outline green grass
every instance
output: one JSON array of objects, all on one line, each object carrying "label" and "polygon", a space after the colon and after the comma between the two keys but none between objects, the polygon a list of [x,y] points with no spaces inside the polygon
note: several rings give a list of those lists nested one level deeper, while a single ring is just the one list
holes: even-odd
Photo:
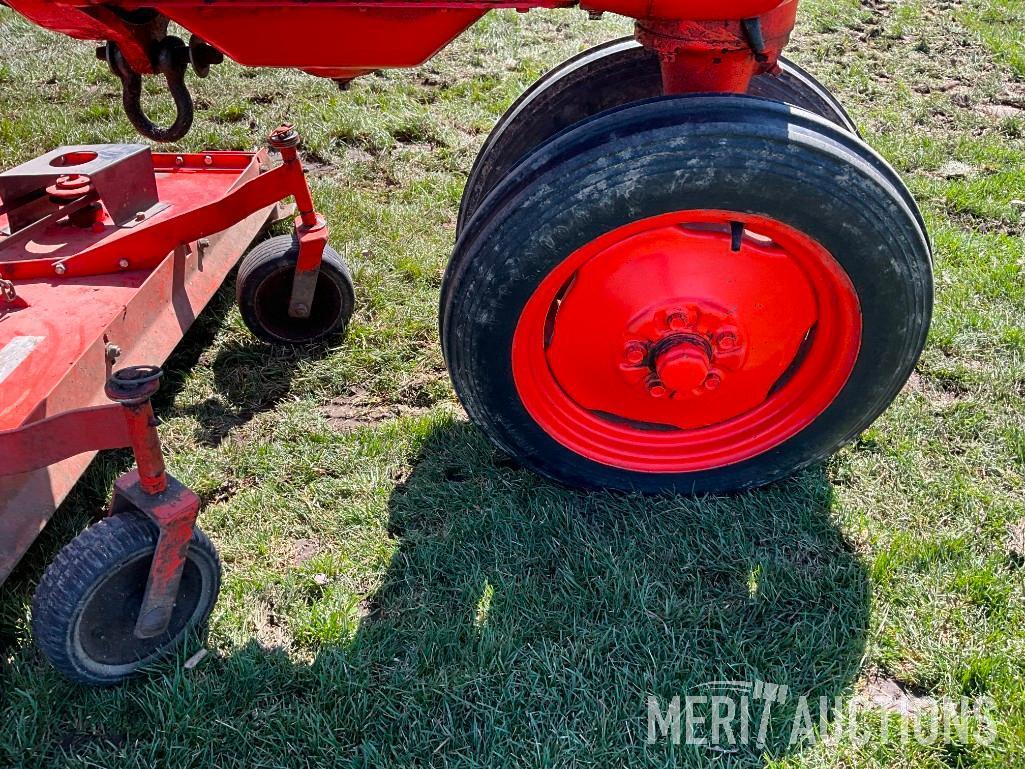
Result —
[{"label": "green grass", "polygon": [[[494,120],[537,75],[581,49],[629,31],[624,20],[585,21],[581,12],[493,13],[421,69],[365,77],[343,94],[331,84],[294,72],[246,71],[229,63],[193,86],[200,109],[185,147],[250,148],[264,131],[290,116],[303,130],[316,200],[332,224],[332,242],[354,267],[360,305],[348,336],[334,346],[286,353],[255,342],[241,324],[230,287],[221,292],[171,360],[159,411],[171,470],[204,497],[201,523],[223,554],[225,581],[207,641],[211,656],[190,672],[178,660],[127,686],[101,691],[78,688],[51,671],[31,643],[28,626],[30,591],[56,549],[101,512],[113,478],[130,464],[124,453],[98,459],[0,593],[0,767],[105,766],[538,766],[1005,767],[1025,765],[1025,602],[1022,560],[1007,550],[1008,528],[1025,517],[1025,115],[995,117],[979,107],[1011,103],[1025,92],[1021,0],[807,1],[790,54],[835,90],[873,145],[901,170],[922,206],[936,245],[937,310],[929,345],[911,383],[880,421],[828,463],[771,488],[732,498],[695,500],[578,493],[553,486],[513,466],[466,423],[447,382],[437,340],[436,303],[465,174]],[[776,711],[767,745],[730,754],[646,742],[646,694],[666,700],[710,680],[756,678],[847,702],[873,680],[890,680],[931,697],[991,696],[995,703],[996,743],[948,740],[929,746],[905,745],[893,734],[861,744],[845,738],[804,747],[786,744],[791,705]],[[91,47],[42,32],[0,10],[0,168],[63,143],[134,140],[117,106],[116,80],[91,57]],[[340,430],[328,414],[356,403],[376,419]]]}]

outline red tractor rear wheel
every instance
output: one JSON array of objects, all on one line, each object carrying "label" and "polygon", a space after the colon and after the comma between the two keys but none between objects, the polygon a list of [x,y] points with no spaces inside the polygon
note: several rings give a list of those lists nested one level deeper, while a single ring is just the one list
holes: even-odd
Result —
[{"label": "red tractor rear wheel", "polygon": [[[605,110],[663,95],[662,75],[658,55],[642,46],[631,36],[591,48],[568,60],[544,75],[522,94],[500,119],[479,152],[469,176],[461,203],[457,227],[460,231],[486,195],[523,156],[565,128]],[[857,135],[856,125],[837,99],[809,73],[789,60],[780,58],[780,75],[761,74],[752,80],[748,95],[779,101],[808,110]]]},{"label": "red tractor rear wheel", "polygon": [[527,156],[486,199],[458,242],[443,288],[443,342],[450,373],[468,414],[501,448],[542,474],[573,485],[647,491],[726,492],[768,483],[827,456],[870,424],[890,403],[910,374],[927,334],[932,301],[930,251],[917,211],[895,173],[854,135],[800,110],[763,100],[736,96],[667,97],[621,108],[581,122]]}]

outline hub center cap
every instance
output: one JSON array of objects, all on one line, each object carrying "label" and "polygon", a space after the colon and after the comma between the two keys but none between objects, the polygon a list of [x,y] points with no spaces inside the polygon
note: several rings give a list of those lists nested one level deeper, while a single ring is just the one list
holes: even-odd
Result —
[{"label": "hub center cap", "polygon": [[702,344],[696,339],[684,339],[672,342],[655,356],[655,371],[660,381],[671,391],[684,395],[704,384],[710,372],[711,359],[707,345]]}]

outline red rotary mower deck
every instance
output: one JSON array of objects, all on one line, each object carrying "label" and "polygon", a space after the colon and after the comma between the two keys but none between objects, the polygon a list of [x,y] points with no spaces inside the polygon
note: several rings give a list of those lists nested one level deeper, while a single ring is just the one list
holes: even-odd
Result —
[{"label": "red rotary mower deck", "polygon": [[296,152],[298,135],[288,125],[273,133],[271,141],[285,161],[271,169],[267,152],[152,153],[144,145],[102,145],[65,147],[0,174],[0,448],[0,583],[7,576],[98,450],[132,446],[139,456],[147,439],[159,449],[153,430],[135,433],[123,407],[112,403],[111,384],[115,361],[119,367],[162,364],[284,198],[294,196],[300,208],[295,234],[300,245],[291,294],[281,300],[299,322],[309,311],[327,236],[327,226],[315,211]]},{"label": "red rotary mower deck", "polygon": [[282,157],[272,168],[267,152],[152,153],[145,145],[96,145],[64,147],[0,174],[0,584],[6,578],[98,450],[131,447],[138,466],[115,481],[109,516],[71,542],[48,569],[36,593],[33,623],[40,646],[59,670],[88,683],[114,683],[176,647],[208,614],[216,598],[220,568],[214,548],[195,526],[200,499],[166,472],[150,399],[157,391],[163,363],[257,235],[284,199],[294,197],[298,211],[293,234],[264,241],[245,258],[236,286],[244,318],[254,333],[270,341],[303,341],[339,331],[351,313],[351,287],[341,258],[326,245],[328,229],[314,206],[297,151],[300,135],[287,123],[271,133],[270,144]]},{"label": "red rotary mower deck", "polygon": [[289,123],[270,134],[270,145],[281,153],[281,163],[271,167],[267,152],[152,153],[145,145],[95,145],[63,147],[0,174],[0,584],[4,581],[99,449],[132,448],[137,467],[116,480],[109,515],[68,544],[48,568],[37,591],[32,621],[39,645],[58,669],[80,682],[114,683],[173,650],[209,614],[217,595],[221,570],[215,549],[195,526],[200,499],[166,472],[150,398],[157,392],[163,363],[257,235],[284,199],[294,197],[298,211],[293,234],[265,241],[246,256],[236,284],[244,320],[257,335],[270,341],[303,341],[339,331],[351,313],[351,287],[343,262],[326,244],[329,230],[314,206],[297,151],[300,137]]},{"label": "red rotary mower deck", "polygon": [[[100,407],[71,421],[52,423],[29,446],[0,438],[0,581],[7,575],[99,449],[130,446],[122,421],[104,391],[116,350],[118,365],[162,364],[270,216],[270,206],[198,240],[162,241],[154,229],[223,198],[234,188],[259,175],[265,153],[213,153],[206,155],[152,154],[145,146],[109,146],[90,148],[64,148],[32,163],[41,170],[53,159],[104,152],[124,157],[127,149],[141,160],[140,178],[113,179],[123,195],[134,185],[154,179],[152,213],[130,211],[130,223],[118,227],[106,212],[96,226],[78,227],[65,220],[50,222],[27,242],[8,243],[12,236],[0,237],[0,276],[10,281],[17,299],[0,303],[0,435],[83,408]],[[110,271],[103,253],[88,266],[74,267],[79,255],[101,246],[116,264]],[[28,464],[43,466],[15,475],[6,472]],[[53,181],[70,168],[50,165]],[[8,214],[0,215],[0,230],[9,227]],[[60,258],[69,258],[60,275]]]}]

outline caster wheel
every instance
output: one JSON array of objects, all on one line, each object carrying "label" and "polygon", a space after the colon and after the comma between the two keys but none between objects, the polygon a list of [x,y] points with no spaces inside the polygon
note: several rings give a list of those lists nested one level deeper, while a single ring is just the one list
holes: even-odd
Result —
[{"label": "caster wheel", "polygon": [[353,283],[349,269],[340,255],[329,246],[325,247],[310,316],[306,318],[294,318],[287,314],[299,245],[294,235],[282,235],[261,242],[248,253],[241,263],[236,282],[236,296],[243,320],[252,333],[262,340],[274,344],[299,344],[317,341],[343,333],[353,312],[355,301]]},{"label": "caster wheel", "polygon": [[744,95],[667,97],[622,107],[580,122],[528,155],[483,202],[457,244],[442,287],[443,346],[454,387],[470,417],[501,449],[543,475],[571,485],[651,492],[724,493],[767,484],[826,457],[869,425],[889,404],[909,377],[926,339],[932,307],[931,255],[913,201],[896,174],[855,135],[801,110]]},{"label": "caster wheel", "polygon": [[55,668],[68,678],[84,684],[102,686],[116,684],[140,672],[143,668],[172,655],[205,624],[217,598],[220,586],[221,566],[214,546],[198,528],[194,531],[183,572],[179,594],[168,629],[160,636],[142,640],[133,635],[158,537],[158,528],[139,512],[114,515],[91,526],[64,547],[46,571],[33,597],[32,626],[37,645]]},{"label": "caster wheel", "polygon": [[[605,110],[662,95],[662,78],[658,57],[629,36],[588,50],[568,60],[539,79],[503,115],[480,151],[468,178],[456,226],[459,232],[485,196],[518,161],[535,147],[569,126]],[[857,135],[857,128],[848,114],[827,88],[796,64],[781,58],[779,64],[783,71],[780,76],[760,75],[753,79],[747,94],[787,103],[805,109]]]}]

